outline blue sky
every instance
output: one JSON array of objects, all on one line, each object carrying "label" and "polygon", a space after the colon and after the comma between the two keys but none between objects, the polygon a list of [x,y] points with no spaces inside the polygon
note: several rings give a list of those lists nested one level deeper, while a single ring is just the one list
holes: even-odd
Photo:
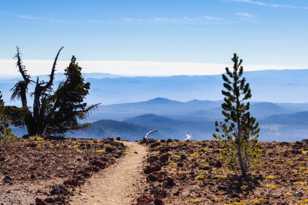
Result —
[{"label": "blue sky", "polygon": [[233,52],[238,52],[245,60],[247,65],[254,69],[281,68],[308,68],[308,1],[304,0],[86,0],[9,0],[1,2],[0,9],[1,42],[0,51],[0,65],[11,67],[7,73],[15,72],[12,62],[16,44],[22,48],[24,57],[33,68],[33,72],[38,73],[47,72],[48,68],[38,67],[38,65],[48,65],[46,60],[50,60],[60,46],[64,45],[65,49],[61,58],[65,64],[72,54],[76,55],[88,72],[109,72],[119,74],[142,75],[187,74],[203,74],[220,72],[224,65],[228,63]]}]

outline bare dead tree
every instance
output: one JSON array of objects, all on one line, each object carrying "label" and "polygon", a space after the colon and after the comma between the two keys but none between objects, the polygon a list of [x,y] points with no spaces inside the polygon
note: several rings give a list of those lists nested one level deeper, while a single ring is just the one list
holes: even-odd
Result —
[{"label": "bare dead tree", "polygon": [[[44,132],[44,116],[46,116],[47,109],[46,102],[46,98],[52,89],[57,62],[60,54],[63,49],[63,46],[59,49],[53,63],[49,77],[49,81],[40,81],[39,76],[36,81],[33,81],[27,71],[26,67],[24,66],[22,61],[20,49],[17,46],[17,52],[16,57],[18,70],[21,75],[22,79],[18,82],[15,85],[12,89],[13,92],[11,98],[14,99],[20,99],[22,106],[22,112],[24,112],[24,123],[27,129],[29,135],[42,135]],[[28,90],[31,83],[35,84],[34,92],[30,94],[33,96],[33,102],[32,111],[28,105]]]}]

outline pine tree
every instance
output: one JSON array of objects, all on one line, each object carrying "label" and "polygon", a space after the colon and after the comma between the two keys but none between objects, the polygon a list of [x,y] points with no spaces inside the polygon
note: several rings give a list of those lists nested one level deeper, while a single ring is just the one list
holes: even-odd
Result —
[{"label": "pine tree", "polygon": [[84,101],[89,92],[90,87],[90,83],[86,82],[83,77],[81,72],[82,68],[78,64],[76,61],[76,57],[72,56],[70,64],[65,70],[66,80],[62,83],[59,86],[55,93],[51,98],[53,105],[52,111],[50,112],[50,116],[49,120],[52,122],[48,123],[53,126],[48,127],[48,132],[52,132],[63,133],[68,130],[78,129],[84,125],[79,125],[79,119],[83,119],[88,111],[95,107],[97,105],[88,106]]},{"label": "pine tree", "polygon": [[226,73],[222,75],[223,81],[223,88],[222,93],[224,97],[224,101],[222,104],[222,113],[224,117],[224,122],[215,122],[216,128],[216,132],[213,136],[224,143],[224,157],[234,168],[239,166],[242,177],[247,177],[252,160],[255,158],[258,152],[258,147],[259,125],[255,118],[250,115],[250,104],[248,100],[252,97],[250,86],[249,84],[243,76],[243,70],[242,61],[235,53],[232,59],[234,64],[232,72],[227,66]]}]

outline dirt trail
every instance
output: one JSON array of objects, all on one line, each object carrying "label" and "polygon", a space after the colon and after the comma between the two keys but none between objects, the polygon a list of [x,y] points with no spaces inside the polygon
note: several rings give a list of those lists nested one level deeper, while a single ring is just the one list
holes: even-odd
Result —
[{"label": "dirt trail", "polygon": [[120,159],[116,164],[98,173],[91,177],[85,185],[81,187],[80,194],[77,194],[72,198],[71,205],[130,205],[136,194],[138,194],[139,187],[142,180],[142,167],[144,158],[147,153],[146,147],[134,142],[123,142],[127,146],[127,150],[125,156]]}]

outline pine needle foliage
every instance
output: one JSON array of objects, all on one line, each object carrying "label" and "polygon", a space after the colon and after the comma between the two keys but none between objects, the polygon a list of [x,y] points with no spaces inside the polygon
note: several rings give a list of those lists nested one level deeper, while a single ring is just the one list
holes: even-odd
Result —
[{"label": "pine needle foliage", "polygon": [[253,96],[249,84],[243,76],[244,70],[242,65],[243,61],[235,53],[232,59],[233,67],[231,71],[227,66],[226,73],[222,75],[223,85],[222,95],[224,96],[224,100],[222,104],[222,114],[224,117],[224,122],[215,122],[216,130],[214,134],[214,138],[222,142],[224,146],[222,154],[227,163],[234,169],[239,169],[241,176],[246,177],[248,176],[251,165],[257,157],[259,152],[258,138],[260,130],[259,128],[259,124],[255,118],[251,115],[249,99]]},{"label": "pine needle foliage", "polygon": [[54,126],[48,127],[48,132],[57,133],[63,133],[69,130],[78,129],[85,126],[78,123],[79,119],[84,119],[89,110],[90,110],[97,106],[95,105],[88,106],[86,102],[84,102],[85,97],[89,94],[90,87],[90,83],[86,82],[85,81],[81,73],[82,69],[76,61],[76,57],[73,56],[69,65],[65,70],[66,80],[60,84],[58,88],[55,92],[50,99],[53,105],[52,111],[50,114],[49,120],[53,122],[49,123]]}]

